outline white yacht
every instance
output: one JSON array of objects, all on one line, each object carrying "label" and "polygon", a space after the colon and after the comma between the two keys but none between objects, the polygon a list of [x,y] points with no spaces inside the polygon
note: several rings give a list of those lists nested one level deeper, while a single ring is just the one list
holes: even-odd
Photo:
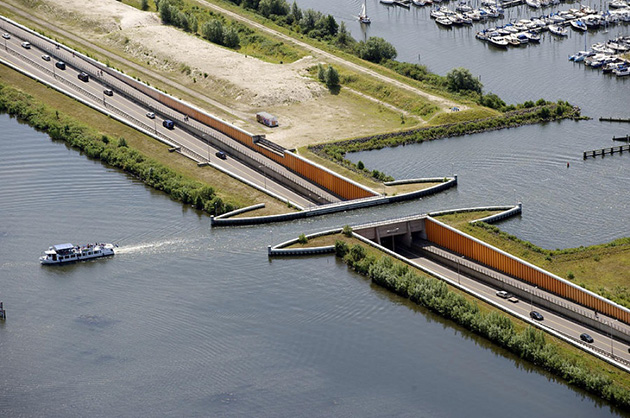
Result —
[{"label": "white yacht", "polygon": [[64,244],[59,244],[49,247],[40,258],[41,264],[62,264],[102,257],[113,256],[115,253],[114,248],[118,246],[110,243],[106,244],[99,243],[93,244],[89,244],[82,246],[75,246],[69,242]]},{"label": "white yacht", "polygon": [[566,29],[556,25],[549,25],[548,28],[551,33],[558,36],[564,36],[562,37],[568,36],[568,32]]}]

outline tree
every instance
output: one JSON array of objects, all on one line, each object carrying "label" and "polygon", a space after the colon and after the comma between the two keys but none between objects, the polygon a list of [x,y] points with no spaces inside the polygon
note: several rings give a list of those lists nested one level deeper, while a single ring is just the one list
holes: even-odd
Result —
[{"label": "tree", "polygon": [[159,9],[161,21],[165,24],[171,24],[173,19],[171,6],[168,0],[161,0],[159,3]]},{"label": "tree", "polygon": [[148,4],[148,0],[141,0],[141,10],[145,11],[148,10],[149,5]]},{"label": "tree", "polygon": [[238,48],[240,45],[240,38],[238,32],[235,28],[231,27],[228,27],[224,32],[223,41],[225,46],[229,48]]},{"label": "tree", "polygon": [[320,82],[325,82],[326,78],[326,71],[321,63],[319,63],[318,66],[318,78]]},{"label": "tree", "polygon": [[298,23],[302,18],[302,13],[297,4],[294,0],[294,1],[291,7],[290,14],[292,17],[294,22]]},{"label": "tree", "polygon": [[481,93],[483,86],[479,80],[473,77],[469,70],[464,68],[457,68],[450,71],[447,75],[447,85],[449,90],[456,92],[460,91],[465,90]]},{"label": "tree", "polygon": [[281,16],[286,16],[289,12],[289,7],[285,0],[260,0],[258,5],[258,9],[259,13],[268,18],[272,15]]},{"label": "tree", "polygon": [[223,44],[224,38],[223,24],[219,20],[213,19],[203,24],[201,32],[203,37],[211,42],[219,44]]},{"label": "tree", "polygon": [[303,15],[299,22],[300,30],[301,28],[302,33],[307,33],[314,29],[316,22],[320,19],[321,13],[313,10],[309,8]]},{"label": "tree", "polygon": [[338,72],[331,66],[328,66],[325,77],[326,84],[329,89],[335,88],[335,87],[339,86],[339,80],[340,80]]},{"label": "tree", "polygon": [[360,58],[371,62],[378,63],[384,60],[394,59],[397,55],[396,49],[389,43],[382,38],[378,37],[371,37],[365,42],[359,42],[357,54]]},{"label": "tree", "polygon": [[506,103],[495,94],[491,93],[490,93],[483,96],[482,96],[480,104],[487,107],[494,109],[499,110],[503,109],[505,107]]},{"label": "tree", "polygon": [[323,25],[324,23],[324,28],[323,28],[325,33],[330,36],[333,37],[338,34],[339,26],[336,21],[332,15],[328,15],[324,18]]},{"label": "tree", "polygon": [[339,26],[339,27],[335,43],[338,47],[346,47],[351,44],[353,40],[349,34],[346,27],[345,22],[342,21]]}]

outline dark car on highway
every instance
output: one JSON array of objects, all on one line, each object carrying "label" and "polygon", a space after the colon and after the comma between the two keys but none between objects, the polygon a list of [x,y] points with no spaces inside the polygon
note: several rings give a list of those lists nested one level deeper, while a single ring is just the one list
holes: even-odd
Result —
[{"label": "dark car on highway", "polygon": [[222,151],[218,151],[215,155],[220,159],[225,160],[227,157],[227,155]]},{"label": "dark car on highway", "polygon": [[530,317],[535,320],[540,321],[544,320],[544,319],[543,315],[536,311],[531,311],[530,313]]},{"label": "dark car on highway", "polygon": [[66,65],[65,62],[61,61],[59,61],[55,63],[55,65],[56,67],[61,70],[65,70],[66,69]]},{"label": "dark car on highway", "polygon": [[173,129],[174,127],[174,122],[171,120],[164,120],[163,122],[163,126],[168,129]]},{"label": "dark car on highway", "polygon": [[580,335],[580,339],[588,343],[593,343],[594,341],[594,340],[589,334],[585,333],[584,333]]},{"label": "dark car on highway", "polygon": [[88,82],[89,80],[89,75],[87,73],[83,72],[82,72],[78,74],[78,78],[82,81],[84,82]]}]

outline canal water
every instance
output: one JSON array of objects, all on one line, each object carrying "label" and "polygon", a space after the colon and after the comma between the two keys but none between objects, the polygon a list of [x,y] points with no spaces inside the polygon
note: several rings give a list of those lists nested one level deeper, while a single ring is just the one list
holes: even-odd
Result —
[{"label": "canal water", "polygon": [[[571,31],[568,39],[559,39],[546,32],[540,44],[500,51],[474,38],[475,32],[487,26],[504,24],[513,19],[522,19],[541,14],[523,6],[507,9],[505,19],[484,25],[446,29],[439,26],[429,16],[430,8],[387,6],[376,0],[368,0],[366,5],[373,24],[362,27],[355,17],[360,11],[362,0],[297,0],[302,9],[312,8],[333,15],[339,21],[343,21],[357,40],[373,36],[382,37],[395,46],[399,60],[426,65],[433,72],[444,75],[453,68],[464,67],[480,78],[486,92],[494,92],[508,103],[516,104],[529,100],[566,100],[582,109],[582,114],[594,119],[580,122],[567,121],[500,131],[390,149],[350,154],[346,157],[354,162],[362,161],[369,169],[378,169],[398,179],[458,174],[458,189],[429,199],[421,205],[431,210],[484,205],[523,203],[523,216],[503,223],[502,228],[540,246],[552,249],[597,244],[630,235],[629,217],[630,195],[624,190],[630,179],[630,153],[582,161],[582,151],[620,145],[611,138],[630,134],[630,124],[599,122],[599,116],[630,117],[630,77],[618,78],[567,60],[568,55],[619,35],[630,36],[630,24],[615,25],[605,30],[583,34]],[[577,3],[559,5],[557,10],[579,7]]]},{"label": "canal water", "polygon": [[[621,413],[457,327],[370,284],[330,256],[268,260],[266,246],[316,230],[451,207],[524,201],[523,217],[503,223],[501,227],[546,247],[564,247],[601,242],[628,235],[627,206],[628,155],[581,162],[581,148],[604,146],[612,135],[626,134],[624,127],[596,122],[568,122],[515,129],[351,156],[397,177],[438,176],[459,172],[460,185],[440,195],[405,203],[289,223],[241,228],[211,229],[208,217],[144,186],[134,178],[96,162],[5,115],[0,115],[0,297],[8,312],[8,320],[0,325],[0,416],[234,416],[503,417],[507,410],[512,417],[617,416]],[[483,47],[478,62],[461,62],[465,37],[420,24],[411,39],[412,22],[423,11],[386,9],[371,0],[368,10],[374,22],[369,30],[396,43],[401,59],[418,54],[402,47],[413,43],[424,48],[439,38],[452,47],[433,57],[421,49],[421,61],[439,73],[460,65],[481,73],[483,83],[511,103],[537,97],[568,99],[592,116],[615,110],[610,103],[627,104],[627,82],[612,80],[563,61],[551,72],[549,49],[562,43],[497,54]],[[66,242],[78,243],[117,242],[121,248],[116,257],[56,268],[40,266],[36,257],[51,244]],[[519,87],[505,71],[513,58],[532,53],[546,71],[521,70],[520,77],[531,77]],[[361,2],[322,0],[315,3],[321,10],[348,19]],[[582,74],[572,89],[538,92],[533,83],[566,85],[567,79]],[[580,89],[603,92],[591,96]]]}]

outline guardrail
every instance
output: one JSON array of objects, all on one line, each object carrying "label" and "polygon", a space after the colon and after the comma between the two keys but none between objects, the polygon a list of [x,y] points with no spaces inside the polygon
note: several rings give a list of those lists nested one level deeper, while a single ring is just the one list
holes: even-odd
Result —
[{"label": "guardrail", "polygon": [[[265,168],[265,170],[258,170],[265,176],[272,172],[288,184],[292,183],[315,196],[320,196],[326,200],[331,200],[323,196],[324,190],[319,188],[299,175],[267,159],[261,158],[260,154],[240,143],[231,139],[218,131],[210,129],[205,125],[160,103],[148,100],[142,92],[114,76],[108,76],[108,72],[115,70],[82,55],[65,46],[58,43],[0,15],[0,28],[15,33],[15,28],[19,28],[25,35],[20,37],[55,58],[64,61],[78,70],[86,73],[93,79],[114,90],[118,93],[168,119],[174,120],[181,127],[196,139],[208,143],[210,138],[222,147],[234,150],[236,154],[241,154],[245,155],[256,164]],[[181,149],[180,153],[190,157],[197,162],[208,162],[210,157],[205,157],[182,144],[160,133],[155,129],[123,112],[116,113],[139,124],[169,142],[177,143]],[[101,98],[60,77],[41,64],[11,49],[10,53],[26,61],[48,74],[52,74],[55,79],[99,102],[104,102]],[[108,71],[98,69],[96,64],[101,66]],[[111,105],[108,110],[117,109]],[[123,78],[127,76],[120,73]],[[11,29],[6,28],[11,25]]]},{"label": "guardrail", "polygon": [[[599,316],[596,316],[593,310],[578,308],[576,304],[567,302],[563,298],[554,297],[549,293],[538,290],[535,286],[525,285],[517,279],[511,278],[490,268],[483,266],[476,262],[470,261],[435,246],[416,246],[422,251],[431,253],[441,258],[445,259],[466,269],[479,273],[505,285],[507,285],[524,293],[532,295],[532,298],[545,301],[582,316],[596,322],[601,323]],[[613,329],[619,333],[630,336],[627,330],[612,322],[603,324]]]}]

